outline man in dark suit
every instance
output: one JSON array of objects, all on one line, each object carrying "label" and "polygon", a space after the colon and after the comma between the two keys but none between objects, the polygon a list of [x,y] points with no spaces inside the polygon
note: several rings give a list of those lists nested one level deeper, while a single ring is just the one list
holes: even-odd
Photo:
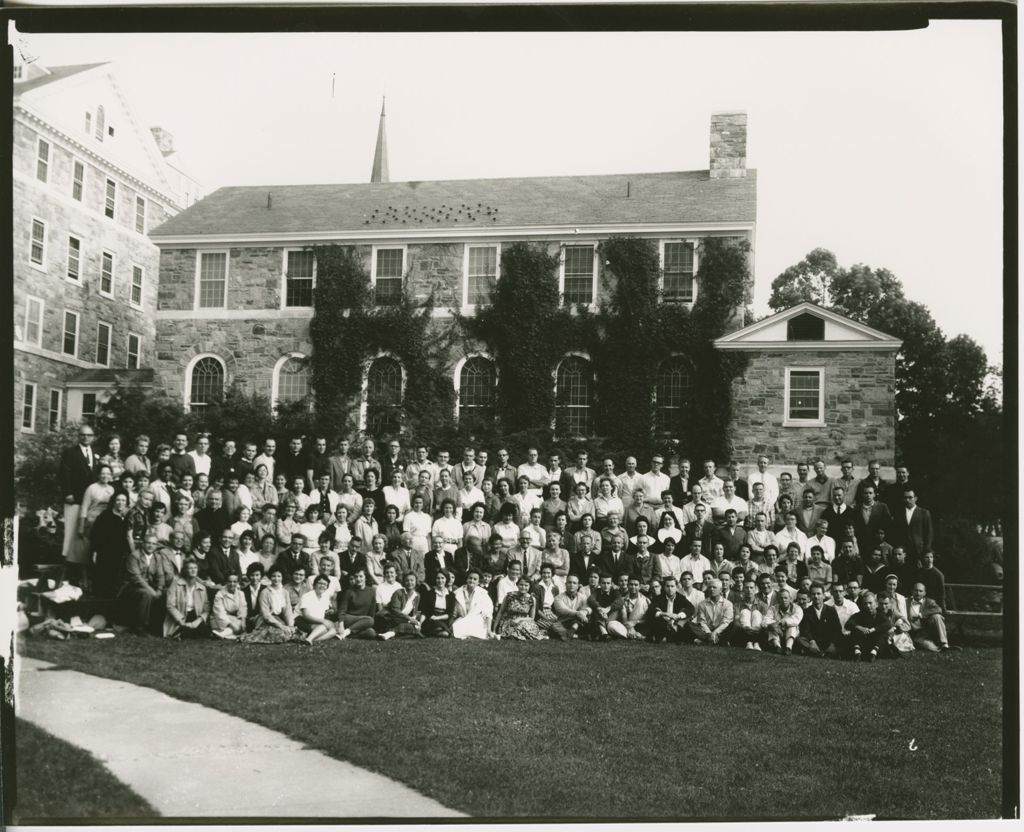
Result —
[{"label": "man in dark suit", "polygon": [[817,521],[823,512],[823,507],[815,504],[815,493],[813,489],[805,489],[801,496],[802,503],[799,508],[794,509],[797,519],[797,528],[808,536],[815,533]]},{"label": "man in dark suit", "polygon": [[854,510],[847,503],[845,497],[845,489],[841,486],[834,486],[831,493],[829,506],[824,509],[820,517],[828,522],[828,528],[832,530],[834,535],[839,535],[847,524],[853,523],[856,529],[856,518]]},{"label": "man in dark suit", "polygon": [[187,452],[188,442],[187,434],[183,432],[177,432],[174,437],[171,456],[169,461],[173,471],[179,481],[184,474],[191,474],[194,479],[197,473],[194,458]]},{"label": "man in dark suit", "polygon": [[909,488],[914,489],[916,495],[917,491],[915,484],[911,482],[909,471],[906,465],[898,465],[896,469],[896,479],[894,483],[887,485],[882,496],[876,497],[887,504],[894,518],[904,505],[904,491]]},{"label": "man in dark suit", "polygon": [[686,550],[690,550],[693,539],[701,540],[701,554],[706,557],[710,556],[711,545],[715,528],[713,524],[708,519],[708,509],[704,503],[698,503],[693,507],[697,519],[687,524],[684,529],[684,538]]},{"label": "man in dark suit", "polygon": [[836,655],[842,644],[842,628],[835,606],[824,606],[824,589],[819,583],[813,583],[810,590],[811,605],[804,610],[800,625],[800,634],[796,642],[801,651],[811,656],[822,657],[826,655]]},{"label": "man in dark suit", "polygon": [[617,580],[620,575],[625,574],[632,576],[636,570],[635,558],[624,550],[621,536],[613,536],[610,540],[610,544],[607,550],[603,549],[597,560],[598,567],[602,573],[612,576],[613,580]]},{"label": "man in dark suit", "polygon": [[689,640],[687,625],[694,615],[694,607],[685,597],[678,593],[676,579],[670,575],[663,579],[662,594],[654,597],[648,610],[648,639],[657,643],[667,640],[671,642],[681,642]]},{"label": "man in dark suit", "polygon": [[[59,469],[59,481],[61,492],[64,496],[64,532],[63,555],[70,565],[77,569],[86,562],[85,551],[89,543],[78,535],[80,509],[85,490],[96,480],[96,469],[98,465],[98,456],[91,447],[95,438],[95,432],[91,426],[84,424],[79,428],[77,445],[62,452]],[[77,580],[80,575],[70,574],[71,579]]]},{"label": "man in dark suit", "polygon": [[734,460],[729,463],[727,467],[729,478],[733,481],[735,489],[735,495],[745,500],[749,500],[750,496],[749,484],[747,480],[740,477],[740,470],[739,463]]},{"label": "man in dark suit", "polygon": [[853,509],[854,527],[859,551],[866,552],[878,544],[878,531],[881,527],[888,533],[892,523],[892,516],[887,505],[877,502],[875,488],[872,484],[866,484],[860,490],[859,504]]},{"label": "man in dark suit", "polygon": [[893,545],[902,545],[907,553],[908,560],[912,563],[919,563],[924,553],[933,551],[933,527],[930,513],[917,505],[916,491],[911,487],[904,489],[904,505],[893,514]]},{"label": "man in dark suit", "polygon": [[690,491],[692,486],[697,480],[697,478],[692,477],[690,472],[691,464],[689,459],[684,458],[679,461],[679,473],[670,478],[670,482],[669,489],[672,493],[674,505],[681,507],[690,500]]},{"label": "man in dark suit", "polygon": [[868,464],[868,476],[859,481],[857,499],[860,499],[865,488],[869,486],[873,487],[875,491],[875,499],[884,502],[885,490],[888,484],[880,477],[881,466],[880,461],[876,459],[871,459]]}]

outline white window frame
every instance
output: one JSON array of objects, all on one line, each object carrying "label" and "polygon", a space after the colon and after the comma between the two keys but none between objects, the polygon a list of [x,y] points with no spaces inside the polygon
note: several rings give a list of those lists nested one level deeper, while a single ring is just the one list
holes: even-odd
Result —
[{"label": "white window frame", "polygon": [[[29,262],[31,267],[41,271],[46,272],[47,236],[48,229],[46,221],[40,217],[32,216],[30,220]],[[33,234],[36,222],[40,224],[43,230],[41,259],[38,263],[32,258]]]},{"label": "white window frame", "polygon": [[[85,202],[86,186],[88,166],[84,160],[76,156],[72,156],[71,163],[71,191],[70,195],[73,200],[81,203]],[[74,192],[76,182],[75,175],[75,166],[80,164],[82,168],[81,189],[81,197],[75,197]]]},{"label": "white window frame", "polygon": [[[50,388],[50,397],[48,402],[47,419],[47,425],[50,430],[59,430],[63,421],[62,417],[63,411],[63,390],[56,388]],[[55,422],[52,417],[55,411],[53,405],[53,397],[55,393],[57,397],[56,416]]]},{"label": "white window frame", "polygon": [[[692,376],[693,364],[691,359],[687,354],[678,351],[674,351],[657,362],[655,369],[655,383],[651,395],[654,419],[654,423],[652,427],[657,435],[658,410],[659,406],[657,395],[658,383],[658,376],[664,363],[672,360],[681,359],[691,367],[688,372],[691,376],[690,380],[692,389]],[[667,405],[665,406],[677,411],[682,409],[683,405],[676,407]]]},{"label": "white window frame", "polygon": [[[131,276],[128,295],[129,305],[137,309],[143,308],[143,295],[145,286],[146,272],[145,267],[132,261],[131,268]],[[135,302],[132,297],[136,285],[135,280],[136,269],[141,273],[141,281],[139,284],[139,301]]]},{"label": "white window frame", "polygon": [[[142,337],[139,333],[128,332],[126,338],[126,369],[139,369],[142,365]],[[131,360],[131,338],[135,338],[137,342],[137,359],[135,367],[132,367]]]},{"label": "white window frame", "polygon": [[[135,204],[135,210],[133,226],[136,232],[144,236],[146,235],[148,207],[146,198],[136,193]],[[140,203],[142,210],[142,230],[139,229],[139,211]]]},{"label": "white window frame", "polygon": [[[117,214],[117,198],[118,194],[117,181],[109,177],[105,177],[104,188],[104,203],[103,214],[106,219],[110,219],[116,222]],[[109,188],[110,184],[114,186],[113,197],[113,203],[112,214],[107,214],[107,204]]]},{"label": "white window frame", "polygon": [[[74,285],[81,286],[83,279],[83,272],[85,261],[85,249],[84,238],[79,234],[69,230],[68,235],[68,244],[65,262],[64,275],[64,279],[68,282]],[[71,242],[72,238],[78,242],[78,277],[74,278],[69,274],[71,258]]]},{"label": "white window frame", "polygon": [[462,308],[465,313],[474,314],[480,304],[469,304],[469,264],[471,248],[496,248],[496,259],[495,288],[500,279],[501,273],[501,255],[502,247],[499,241],[489,242],[485,241],[479,242],[465,242],[464,249],[462,275]]},{"label": "white window frame", "polygon": [[376,289],[377,277],[376,273],[377,259],[378,250],[402,250],[402,276],[401,274],[403,292],[405,290],[408,267],[408,246],[405,244],[394,244],[390,245],[384,244],[382,245],[373,245],[371,251],[371,262],[370,266],[371,286],[374,302],[376,301]]},{"label": "white window frame", "polygon": [[[106,321],[101,320],[97,320],[96,329],[97,336],[96,343],[95,363],[99,366],[108,368],[111,366],[113,325]],[[107,359],[105,363],[99,361],[99,352],[101,344],[101,327],[107,327],[106,348]]]},{"label": "white window frame", "polygon": [[[279,308],[282,310],[291,309],[308,309],[313,307],[313,303],[308,306],[287,305],[287,298],[288,270],[288,260],[289,252],[309,252],[309,249],[298,247],[289,247],[282,250],[282,275],[280,291],[280,304]],[[315,291],[317,283],[317,262],[315,254],[313,252],[313,261],[312,284],[315,299]]]},{"label": "white window frame", "polygon": [[[42,299],[34,296],[26,296],[24,342],[42,348],[42,343],[45,303]],[[33,322],[30,316],[33,301],[38,305],[38,312],[35,322],[37,325],[37,336],[34,340],[29,338],[29,325]]]},{"label": "white window frame", "polygon": [[[53,145],[48,141],[40,137],[37,141],[36,172],[36,179],[45,184],[49,184],[49,173],[52,162],[52,155]],[[39,177],[40,165],[43,164],[43,176]],[[43,158],[43,152],[45,146],[46,159]]]},{"label": "white window frame", "polygon": [[[825,368],[821,366],[787,366],[784,370],[784,400],[783,427],[825,427],[825,417]],[[819,396],[818,411],[819,415],[817,419],[796,419],[790,418],[790,402],[791,376],[792,372],[802,372],[806,373],[815,372],[819,375]]]},{"label": "white window frame", "polygon": [[[23,398],[21,411],[20,428],[21,432],[28,433],[34,433],[36,419],[37,403],[38,385],[33,382],[26,381],[22,383],[22,392]],[[29,421],[28,425],[25,424],[26,418],[26,413],[29,417]],[[28,396],[29,388],[31,388],[31,397]]]},{"label": "white window frame", "polygon": [[[64,308],[62,318],[60,353],[63,355],[68,355],[77,358],[80,346],[81,318],[80,313]],[[68,315],[73,316],[75,321],[74,336],[74,352],[70,353],[64,350],[64,343],[66,335],[68,331],[67,324],[67,319]]]},{"label": "white window frame", "polygon": [[453,373],[454,407],[453,416],[457,424],[461,421],[461,373],[466,363],[473,358],[483,358],[489,361],[494,365],[495,374],[496,416],[497,414],[497,388],[500,382],[500,372],[496,358],[490,353],[483,351],[474,351],[465,355],[456,362]]},{"label": "white window frame", "polygon": [[[582,240],[564,241],[560,243],[559,252],[559,306],[569,308],[575,307],[594,308],[597,304],[599,273],[598,240]],[[566,249],[570,247],[584,247],[590,245],[593,249],[593,276],[591,300],[586,303],[566,303],[564,298],[565,290]]]},{"label": "white window frame", "polygon": [[[115,294],[116,280],[116,253],[107,249],[102,249],[100,256],[100,271],[99,280],[97,285],[100,296],[109,298],[113,298]],[[110,275],[110,291],[108,292],[103,290],[103,264],[105,255],[109,255],[111,264]]]},{"label": "white window frame", "polygon": [[666,302],[683,305],[691,309],[698,299],[699,283],[697,276],[699,268],[699,240],[695,238],[668,238],[659,241],[659,268],[658,285],[659,295],[663,295],[664,289],[665,247],[666,243],[681,243],[693,245],[693,276],[692,280],[693,296],[691,301],[681,301],[671,300]]},{"label": "white window frame", "polygon": [[[206,309],[227,308],[229,273],[230,275],[230,249],[197,249],[196,254],[194,285],[194,310]],[[223,299],[221,306],[200,307],[201,264],[203,255],[211,255],[214,254],[225,254],[224,285]]]},{"label": "white window frame", "polygon": [[228,383],[227,367],[226,362],[222,357],[214,353],[204,352],[196,355],[188,362],[185,369],[184,384],[184,408],[186,413],[191,412],[190,405],[192,382],[192,374],[195,367],[198,362],[205,358],[213,358],[220,364],[224,372],[223,377],[225,390],[227,389]]},{"label": "white window frame", "polygon": [[[592,383],[591,402],[591,417],[594,413],[598,378],[592,357],[588,352],[575,350],[577,351],[568,351],[561,356],[555,365],[551,375],[552,389],[554,400],[554,406],[551,421],[551,430],[556,431],[558,406],[557,398],[558,388],[557,376],[561,365],[568,357],[577,357],[586,361],[590,367]],[[559,438],[566,439],[580,438],[576,434]]]},{"label": "white window frame", "polygon": [[[98,411],[100,403],[99,396],[95,391],[87,391],[82,393],[82,410],[81,415],[83,423],[88,419],[95,419],[96,414]],[[86,399],[91,396],[93,400],[93,408],[91,412],[87,411],[85,405]]]},{"label": "white window frame", "polygon": [[[388,357],[394,359],[399,364],[401,375],[401,398],[403,409],[406,394],[407,376],[407,371],[400,357],[391,351],[381,351],[365,361],[362,368],[359,416],[359,430],[366,430],[368,409],[368,373],[373,362],[382,357]],[[388,248],[386,245],[381,248]]]},{"label": "white window frame", "polygon": [[[271,398],[272,408],[276,409],[279,404],[278,398],[279,394],[280,380],[279,374],[283,366],[290,360],[295,358],[308,360],[308,356],[300,352],[292,352],[282,355],[276,362],[272,371]],[[312,390],[311,381],[310,383],[310,390]],[[307,363],[307,370],[309,366]]]}]

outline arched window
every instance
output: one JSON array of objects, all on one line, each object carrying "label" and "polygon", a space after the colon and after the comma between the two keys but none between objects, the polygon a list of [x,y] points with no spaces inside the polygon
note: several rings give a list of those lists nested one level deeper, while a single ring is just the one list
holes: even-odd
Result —
[{"label": "arched window", "polygon": [[304,400],[310,392],[308,359],[299,354],[281,357],[275,368],[272,384],[272,398],[274,405],[287,404]]},{"label": "arched window", "polygon": [[103,141],[105,132],[105,114],[103,105],[99,105],[96,110],[95,127],[96,129],[95,136],[98,141]]},{"label": "arched window", "polygon": [[459,371],[458,378],[458,390],[459,422],[463,425],[493,426],[496,414],[496,369],[493,361],[483,356],[475,356],[466,360]]},{"label": "arched window", "polygon": [[204,356],[196,361],[192,367],[189,378],[188,408],[190,412],[202,415],[210,404],[223,401],[225,377],[225,367],[219,359],[213,356]]},{"label": "arched window", "polygon": [[388,356],[381,356],[372,361],[367,372],[366,399],[366,430],[375,437],[391,436],[400,432],[401,425],[403,389],[403,373],[401,364],[395,358]]},{"label": "arched window", "polygon": [[582,436],[589,435],[591,431],[592,389],[592,375],[589,361],[579,356],[570,355],[559,364],[556,374],[556,433],[561,436]]},{"label": "arched window", "polygon": [[689,392],[690,384],[689,363],[681,357],[672,357],[663,361],[659,367],[656,380],[655,395],[655,428],[658,433],[676,433],[678,428],[680,410]]}]

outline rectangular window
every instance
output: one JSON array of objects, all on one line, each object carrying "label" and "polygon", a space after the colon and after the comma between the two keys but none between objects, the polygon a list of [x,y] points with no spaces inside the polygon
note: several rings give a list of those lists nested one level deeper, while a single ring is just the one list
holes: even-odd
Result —
[{"label": "rectangular window", "polygon": [[61,424],[63,391],[56,389],[50,389],[48,417],[48,426],[51,431],[59,429]]},{"label": "rectangular window", "polygon": [[46,227],[44,222],[33,218],[31,232],[30,259],[30,263],[40,266],[44,266],[45,250]]},{"label": "rectangular window", "polygon": [[140,365],[141,349],[141,337],[134,333],[129,333],[127,339],[127,360],[126,365],[128,369],[138,369]]},{"label": "rectangular window", "polygon": [[77,356],[77,342],[79,326],[79,317],[77,313],[69,311],[65,311],[64,316],[62,351],[65,355]]},{"label": "rectangular window", "polygon": [[226,306],[227,252],[199,252],[199,261],[198,308],[218,308]]},{"label": "rectangular window", "polygon": [[137,265],[133,265],[132,270],[132,280],[130,292],[130,304],[141,308],[144,277],[144,271],[142,267]]},{"label": "rectangular window", "polygon": [[402,295],[403,285],[405,248],[380,248],[374,250],[375,263],[374,272],[374,302],[378,305],[392,305],[400,302]]},{"label": "rectangular window", "polygon": [[84,393],[82,397],[82,410],[81,417],[83,422],[89,424],[93,424],[96,416],[97,394],[93,393]]},{"label": "rectangular window", "polygon": [[68,241],[67,264],[67,279],[80,283],[81,275],[81,240],[74,236],[69,236]]},{"label": "rectangular window", "polygon": [[36,384],[27,382],[23,384],[23,406],[21,426],[22,430],[29,432],[34,431],[34,425],[36,401]]},{"label": "rectangular window", "polygon": [[135,223],[135,228],[138,233],[145,234],[146,228],[146,200],[142,197],[137,195],[136,200]]},{"label": "rectangular window", "polygon": [[105,202],[105,207],[104,211],[107,218],[115,218],[116,200],[116,183],[110,179],[106,179]]},{"label": "rectangular window", "polygon": [[110,361],[111,327],[108,323],[98,322],[97,329],[96,363],[104,367],[109,366]]},{"label": "rectangular window", "polygon": [[594,296],[594,245],[584,245],[582,246],[566,246],[564,252],[564,271],[563,294],[565,304],[589,304],[593,302]]},{"label": "rectangular window", "polygon": [[42,332],[44,304],[42,300],[29,296],[26,301],[26,315],[24,337],[26,342],[41,347],[41,338]]},{"label": "rectangular window", "polygon": [[664,246],[663,263],[663,300],[670,301],[692,303],[694,299],[694,286],[693,282],[694,266],[694,247],[692,243],[686,242],[665,242]]},{"label": "rectangular window", "polygon": [[285,281],[285,307],[308,307],[313,305],[313,296],[315,265],[315,259],[312,251],[286,251],[287,259]]},{"label": "rectangular window", "polygon": [[85,166],[83,162],[77,159],[73,159],[73,166],[72,197],[79,202],[83,201],[84,191]]},{"label": "rectangular window", "polygon": [[45,184],[48,180],[48,173],[50,157],[50,144],[44,140],[39,139],[38,143],[37,160],[37,179]]},{"label": "rectangular window", "polygon": [[786,410],[784,423],[799,425],[824,425],[824,405],[823,382],[824,370],[820,368],[804,368],[794,369],[786,368]]},{"label": "rectangular window", "polygon": [[490,305],[496,285],[498,273],[498,246],[469,246],[467,258],[467,280],[466,301],[467,305]]},{"label": "rectangular window", "polygon": [[85,111],[85,134],[92,134],[92,113],[89,111]]},{"label": "rectangular window", "polygon": [[101,254],[101,269],[99,289],[100,293],[105,296],[112,297],[114,292],[114,253],[104,250]]}]

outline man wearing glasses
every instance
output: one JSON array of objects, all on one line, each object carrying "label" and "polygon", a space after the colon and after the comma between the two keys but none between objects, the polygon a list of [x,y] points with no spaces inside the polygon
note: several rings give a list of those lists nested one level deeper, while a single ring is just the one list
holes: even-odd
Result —
[{"label": "man wearing glasses", "polygon": [[65,504],[64,515],[64,540],[62,553],[68,565],[69,579],[77,585],[82,581],[84,568],[89,562],[90,544],[88,539],[78,534],[80,508],[85,490],[96,480],[96,468],[98,464],[98,456],[92,448],[96,433],[90,425],[84,424],[79,429],[77,445],[67,449],[62,453],[59,470],[59,481]]}]

